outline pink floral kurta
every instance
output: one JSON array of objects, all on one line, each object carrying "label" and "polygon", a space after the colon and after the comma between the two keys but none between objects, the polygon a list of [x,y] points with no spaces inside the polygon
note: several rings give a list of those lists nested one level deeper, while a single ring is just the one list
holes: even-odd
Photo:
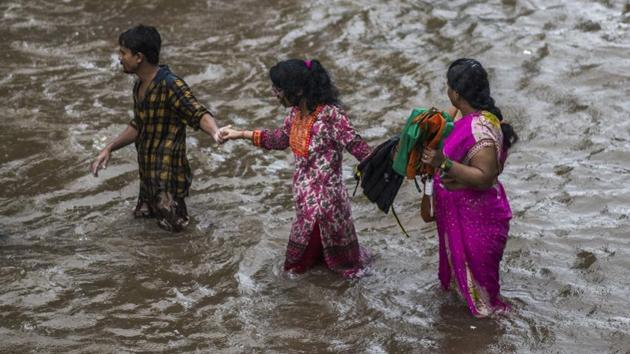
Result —
[{"label": "pink floral kurta", "polygon": [[[344,148],[360,161],[372,151],[367,144],[353,129],[345,113],[339,108],[333,105],[324,105],[311,129],[311,138],[308,147],[308,157],[302,157],[294,154],[296,168],[293,177],[293,194],[296,217],[293,222],[284,267],[299,263],[308,244],[315,225],[319,224],[325,262],[329,268],[347,277],[357,276],[364,267],[369,257],[366,251],[359,246],[351,214],[351,207],[347,190],[342,175],[342,162]],[[301,119],[298,108],[294,107],[285,119],[283,127],[273,130],[264,130],[260,132],[260,146],[266,149],[285,150],[289,145],[291,126],[295,119]]]}]

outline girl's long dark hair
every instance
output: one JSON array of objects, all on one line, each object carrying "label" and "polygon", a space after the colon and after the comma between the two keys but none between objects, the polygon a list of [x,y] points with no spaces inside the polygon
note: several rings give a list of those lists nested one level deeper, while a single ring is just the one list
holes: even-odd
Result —
[{"label": "girl's long dark hair", "polygon": [[[489,111],[493,114],[501,121],[503,120],[502,112],[495,104],[495,100],[491,97],[488,76],[487,72],[479,62],[473,59],[461,58],[453,62],[449,67],[447,74],[447,80],[449,87],[463,97],[472,107],[476,109]],[[507,150],[519,139],[511,124],[501,122],[501,127],[503,134],[503,145]]]},{"label": "girl's long dark hair", "polygon": [[319,104],[330,104],[339,106],[340,104],[338,91],[327,72],[318,60],[305,61],[300,59],[289,59],[278,63],[271,68],[269,73],[271,81],[275,87],[283,91],[285,96],[293,106],[297,106],[302,98],[306,99],[307,108],[312,112]]}]

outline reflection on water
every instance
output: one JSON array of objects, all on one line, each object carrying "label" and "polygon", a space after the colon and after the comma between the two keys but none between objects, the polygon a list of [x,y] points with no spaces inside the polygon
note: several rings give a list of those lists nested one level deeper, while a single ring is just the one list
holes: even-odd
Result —
[{"label": "reflection on water", "polygon": [[502,343],[501,339],[505,334],[506,330],[503,328],[505,320],[501,318],[497,320],[479,320],[469,316],[462,316],[462,313],[468,308],[455,296],[449,296],[439,305],[438,314],[435,327],[440,338],[437,345],[436,352],[449,353],[477,353],[500,352],[513,352],[517,351],[515,345],[508,343]]},{"label": "reflection on water", "polygon": [[[552,1],[530,0],[421,2],[400,0],[381,4],[362,0],[327,2],[265,1],[190,1],[176,5],[164,0],[145,4],[132,1],[5,1],[0,4],[0,92],[4,105],[0,139],[0,352],[359,352],[477,353],[530,352],[629,352],[630,318],[627,313],[629,249],[627,242],[629,186],[630,123],[622,118],[630,109],[626,91],[630,81],[628,4],[611,1]],[[264,153],[240,141],[216,148],[204,134],[190,133],[188,153],[195,176],[189,207],[194,222],[184,234],[164,234],[151,221],[133,220],[130,214],[138,188],[135,153],[131,148],[119,150],[99,179],[88,175],[87,164],[107,140],[122,130],[130,117],[132,78],[121,74],[116,55],[117,34],[138,22],[157,25],[163,35],[163,61],[190,83],[199,99],[217,114],[219,123],[251,128],[278,126],[285,113],[270,95],[267,69],[281,58],[319,58],[333,74],[357,129],[374,145],[397,132],[412,106],[446,106],[444,75],[449,62],[458,57],[478,57],[490,71],[494,98],[521,135],[502,177],[515,214],[502,268],[502,291],[515,308],[511,315],[489,320],[472,319],[462,301],[438,288],[436,228],[418,219],[418,195],[410,184],[404,185],[396,204],[402,221],[413,237],[405,239],[390,216],[381,214],[362,197],[354,197],[353,213],[361,241],[377,255],[367,278],[347,282],[322,268],[292,279],[281,271],[292,212],[290,186],[292,159],[287,152]],[[353,162],[348,155],[344,171],[350,187]]]}]

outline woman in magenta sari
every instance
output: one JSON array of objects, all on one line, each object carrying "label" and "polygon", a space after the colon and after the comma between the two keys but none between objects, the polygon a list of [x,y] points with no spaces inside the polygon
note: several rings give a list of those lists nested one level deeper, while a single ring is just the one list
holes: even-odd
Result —
[{"label": "woman in magenta sari", "polygon": [[341,166],[344,148],[360,161],[372,151],[364,140],[353,129],[346,114],[339,106],[338,92],[320,61],[291,59],[277,64],[270,71],[273,92],[282,104],[292,108],[279,129],[245,131],[233,129],[229,126],[222,128],[222,139],[249,139],[256,146],[266,149],[283,150],[290,147],[295,158],[295,171],[293,177],[293,195],[296,216],[293,222],[286,253],[284,269],[294,273],[302,273],[321,262],[329,268],[345,277],[360,276],[370,256],[359,245],[352,220],[350,202],[343,178]]},{"label": "woman in magenta sari", "polygon": [[507,150],[518,138],[510,125],[502,122],[503,117],[491,96],[487,73],[478,61],[471,59],[458,59],[450,65],[447,73],[448,95],[451,102],[463,115],[455,122],[454,129],[445,141],[442,150],[424,150],[422,161],[438,168],[440,172],[434,175],[434,204],[439,240],[439,278],[443,288],[448,290],[453,284],[465,300],[471,313],[477,317],[484,317],[506,310],[509,306],[500,297],[499,268],[508,236],[509,224],[512,214],[504,188],[498,180],[507,156]]}]

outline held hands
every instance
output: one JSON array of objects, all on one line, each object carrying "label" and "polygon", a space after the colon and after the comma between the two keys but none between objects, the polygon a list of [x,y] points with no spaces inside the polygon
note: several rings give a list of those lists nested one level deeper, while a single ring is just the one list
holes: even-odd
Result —
[{"label": "held hands", "polygon": [[222,137],[222,133],[220,129],[217,129],[212,135],[213,140],[217,143],[219,144],[223,144],[226,140]]},{"label": "held hands", "polygon": [[239,130],[233,129],[231,125],[226,125],[228,126],[223,127],[220,129],[221,139],[224,141],[231,140],[240,139],[244,138],[244,132]]}]

